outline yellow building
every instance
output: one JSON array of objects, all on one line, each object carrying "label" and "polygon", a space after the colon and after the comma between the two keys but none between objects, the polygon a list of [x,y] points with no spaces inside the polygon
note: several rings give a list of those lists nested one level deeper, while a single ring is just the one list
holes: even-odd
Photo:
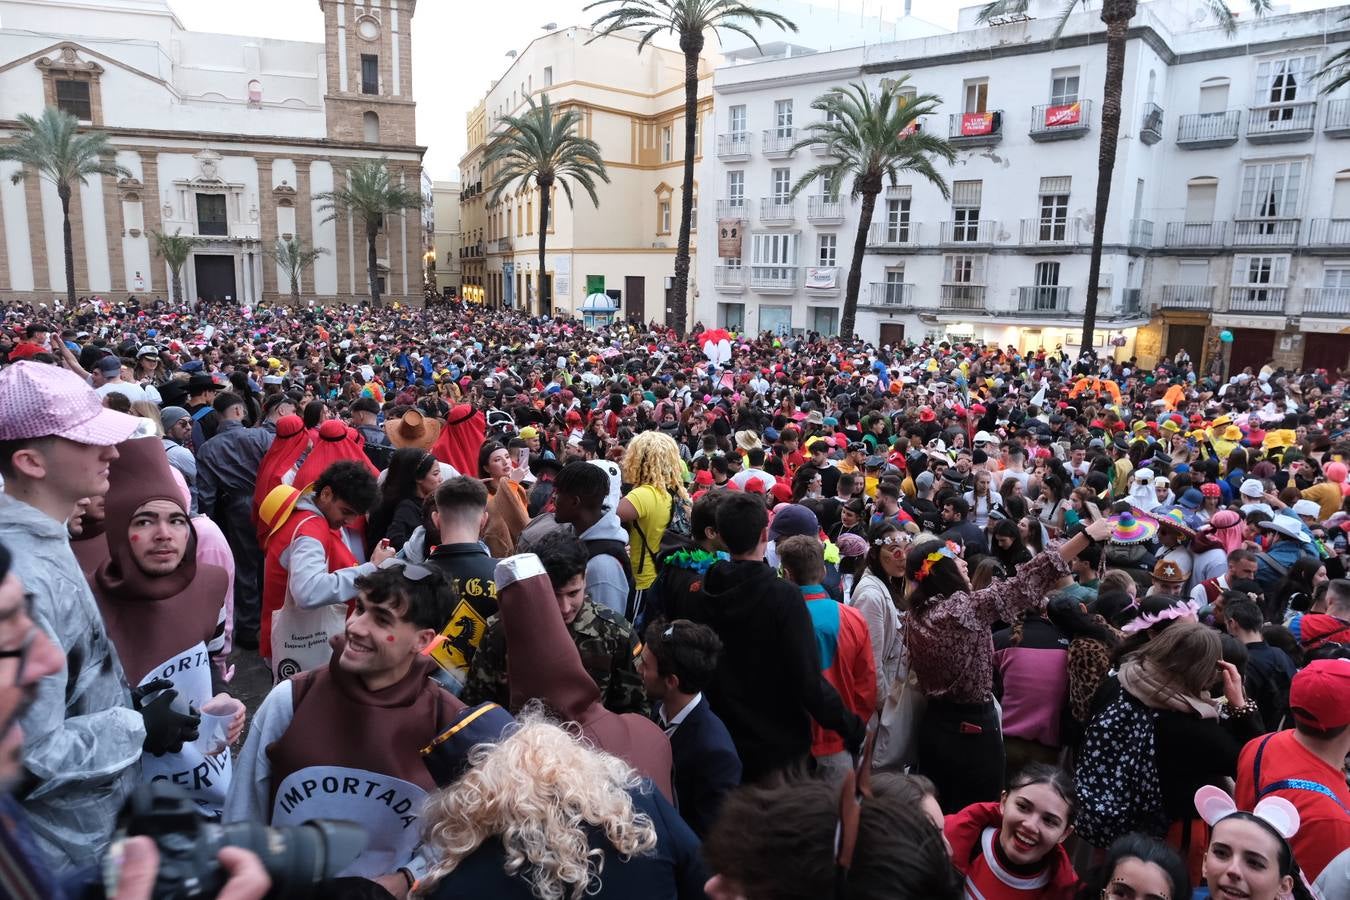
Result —
[{"label": "yellow building", "polygon": [[[504,115],[516,115],[526,108],[526,98],[548,93],[555,106],[581,111],[580,134],[598,142],[611,182],[598,184],[599,208],[594,207],[584,190],[574,186],[575,208],[569,207],[565,195],[555,188],[547,237],[546,264],[555,313],[574,315],[590,293],[605,293],[615,301],[620,316],[642,321],[665,321],[679,226],[684,137],[683,58],[678,52],[649,46],[637,53],[637,38],[623,33],[587,43],[595,33],[584,27],[555,30],[534,40],[516,58],[468,118],[468,151],[460,162],[465,287],[482,285],[485,303],[538,310],[538,191],[513,184],[496,204],[488,205],[495,172],[484,170],[482,161],[490,137]],[[698,163],[712,105],[708,79],[715,59],[705,58],[700,69]],[[698,192],[695,180],[693,227],[698,225]],[[688,309],[694,309],[692,277]]]}]

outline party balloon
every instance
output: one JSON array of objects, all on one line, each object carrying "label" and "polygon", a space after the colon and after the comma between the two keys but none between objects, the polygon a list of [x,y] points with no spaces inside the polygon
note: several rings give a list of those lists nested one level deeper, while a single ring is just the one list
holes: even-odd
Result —
[{"label": "party balloon", "polygon": [[1224,343],[1232,343],[1234,339],[1234,336],[1232,332],[1228,330],[1222,330],[1219,335],[1219,340]]}]

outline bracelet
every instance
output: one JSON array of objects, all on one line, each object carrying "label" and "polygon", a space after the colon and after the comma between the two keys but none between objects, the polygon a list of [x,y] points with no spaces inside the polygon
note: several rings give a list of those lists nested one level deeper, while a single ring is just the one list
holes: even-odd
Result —
[{"label": "bracelet", "polygon": [[1258,707],[1255,700],[1248,698],[1241,706],[1234,708],[1230,705],[1225,703],[1228,718],[1243,718],[1249,716],[1257,711]]},{"label": "bracelet", "polygon": [[407,881],[407,886],[410,891],[415,887],[416,880],[410,869],[403,867],[397,870]]}]

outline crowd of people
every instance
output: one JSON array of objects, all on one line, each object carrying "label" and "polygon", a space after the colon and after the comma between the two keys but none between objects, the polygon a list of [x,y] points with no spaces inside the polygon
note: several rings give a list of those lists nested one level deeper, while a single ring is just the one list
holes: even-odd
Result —
[{"label": "crowd of people", "polygon": [[[601,326],[452,303],[418,308],[139,303],[86,298],[74,307],[10,305],[0,320],[0,895],[24,898],[163,896],[162,846],[127,829],[125,810],[147,785],[169,785],[203,821],[283,827],[326,818],[360,825],[365,847],[333,868],[318,897],[787,898],[1350,898],[1350,402],[1342,372],[1200,369],[1183,353],[1147,369],[1136,361],[934,340],[881,347],[824,335],[735,335],[697,325],[686,339],[657,324]],[[278,875],[250,851],[226,846],[217,857],[226,900],[265,897]],[[258,705],[231,695],[237,665],[257,654],[274,680]]]}]

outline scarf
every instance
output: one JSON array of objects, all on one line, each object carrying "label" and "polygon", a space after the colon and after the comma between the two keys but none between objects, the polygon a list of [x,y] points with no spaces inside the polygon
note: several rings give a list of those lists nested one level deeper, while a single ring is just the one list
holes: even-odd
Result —
[{"label": "scarf", "polygon": [[1218,708],[1205,691],[1198,696],[1186,694],[1167,682],[1155,668],[1138,659],[1127,659],[1122,663],[1118,672],[1118,679],[1123,689],[1150,708],[1175,711],[1196,715],[1203,719],[1218,719]]}]

